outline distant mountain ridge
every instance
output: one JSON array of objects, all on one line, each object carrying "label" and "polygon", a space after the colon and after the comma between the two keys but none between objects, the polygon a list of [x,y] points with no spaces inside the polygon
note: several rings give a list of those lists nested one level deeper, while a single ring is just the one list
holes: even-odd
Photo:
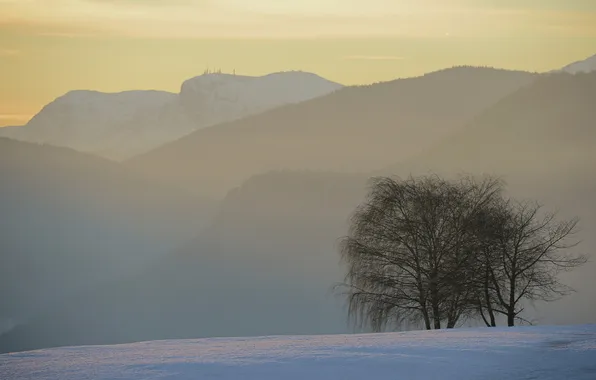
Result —
[{"label": "distant mountain ridge", "polygon": [[128,160],[126,164],[150,177],[192,191],[200,191],[204,195],[221,198],[229,189],[237,186],[253,175],[274,170],[313,170],[355,172],[364,172],[376,169],[418,153],[462,126],[479,113],[503,97],[532,82],[538,75],[526,72],[473,67],[455,67],[416,77],[364,86],[346,87],[326,96],[277,108],[238,120],[198,130],[180,139]]},{"label": "distant mountain ridge", "polygon": [[596,55],[592,55],[594,56],[589,57],[584,60],[577,61],[569,64],[559,70],[573,74],[580,73],[588,73],[596,70]]},{"label": "distant mountain ridge", "polygon": [[[515,173],[522,175],[525,162],[530,158],[533,163],[533,170],[545,172],[568,165],[568,160],[574,161],[583,158],[580,162],[596,159],[596,155],[591,149],[596,141],[596,130],[593,126],[596,115],[596,109],[592,107],[596,92],[596,71],[588,73],[571,74],[564,72],[551,74],[542,76],[532,84],[521,88],[496,103],[479,114],[462,128],[423,152],[400,162],[377,171],[378,175],[396,172],[432,170],[448,170],[451,174],[461,170]],[[503,149],[507,149],[507,153],[503,155]],[[484,160],[491,156],[493,160]],[[471,160],[472,156],[480,159]]]},{"label": "distant mountain ridge", "polygon": [[[0,128],[0,137],[7,137],[23,141],[48,144],[66,147],[120,161],[142,154],[185,136],[201,128],[232,121],[263,112],[285,105],[298,103],[332,93],[344,86],[311,73],[299,71],[271,73],[263,76],[251,76],[206,72],[202,75],[184,81],[178,94],[155,90],[108,93],[86,90],[70,91],[47,105],[25,125]],[[596,70],[596,55],[584,60],[572,63],[557,71],[578,73]]]},{"label": "distant mountain ridge", "polygon": [[118,160],[125,159],[179,138],[200,128],[232,120],[267,110],[281,105],[299,102],[327,94],[341,88],[340,84],[329,81],[314,74],[298,71],[275,73],[259,77],[214,73],[207,73],[183,82],[179,94],[153,90],[110,93],[82,90],[71,91],[48,104],[24,126],[0,128],[0,136],[31,142],[61,146]]}]

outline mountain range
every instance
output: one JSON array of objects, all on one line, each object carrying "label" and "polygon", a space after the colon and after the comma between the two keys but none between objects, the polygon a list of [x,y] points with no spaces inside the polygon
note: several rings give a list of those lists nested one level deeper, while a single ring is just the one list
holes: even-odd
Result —
[{"label": "mountain range", "polygon": [[24,126],[0,128],[0,136],[7,137],[23,141],[63,146],[117,160],[125,159],[179,138],[198,129],[261,112],[281,105],[299,102],[327,94],[343,86],[310,73],[294,71],[275,73],[259,77],[246,76],[218,73],[207,73],[185,81],[178,94],[161,91],[128,91],[117,93],[107,93],[83,90],[71,91],[47,105]]},{"label": "mountain range", "polygon": [[469,119],[503,97],[532,82],[537,75],[524,72],[484,68],[459,67],[432,73],[419,77],[397,80],[368,86],[348,87],[323,97],[300,103],[285,106],[235,121],[199,130],[183,138],[126,161],[127,166],[148,177],[177,186],[193,193],[216,198],[222,198],[228,189],[238,186],[253,175],[271,170],[313,170],[351,172],[366,172],[400,160],[422,151],[458,129]]},{"label": "mountain range", "polygon": [[[16,188],[0,197],[0,207],[13,208],[11,220],[22,220],[3,236],[3,242],[27,230],[27,236],[44,236],[43,240],[18,239],[0,251],[7,258],[32,264],[42,256],[61,257],[48,248],[75,237],[81,238],[67,259],[55,259],[61,271],[36,267],[49,279],[82,270],[72,264],[82,252],[108,267],[100,281],[78,282],[76,292],[65,285],[57,296],[29,307],[26,317],[0,337],[0,353],[62,345],[81,345],[209,336],[334,333],[349,331],[343,301],[330,290],[344,276],[335,242],[346,233],[348,217],[364,196],[371,176],[422,174],[431,171],[451,177],[464,172],[475,174],[488,173],[505,177],[512,195],[540,200],[549,208],[561,209],[561,217],[581,217],[580,250],[592,256],[596,245],[596,182],[590,174],[596,165],[596,107],[596,72],[539,74],[483,68],[457,67],[413,78],[365,86],[343,88],[331,94],[204,129],[119,164],[62,148],[2,140],[14,152],[2,158],[3,178],[9,178]],[[579,292],[553,304],[528,305],[528,317],[543,323],[595,323],[594,261],[563,279]],[[10,270],[15,290],[9,301],[20,300],[21,288],[39,276],[38,272],[22,283],[17,278],[33,271],[26,265]],[[126,249],[107,246],[130,232],[122,226],[147,232]],[[105,216],[100,227],[115,229],[103,239],[95,239],[96,226],[86,220]],[[60,201],[51,213],[35,205],[54,205],[43,189]],[[135,262],[118,273],[111,269],[132,256]],[[63,209],[74,211],[75,217],[60,216]],[[27,171],[16,164],[28,158]],[[94,273],[95,264],[86,266],[85,274]],[[36,222],[36,211],[48,216]],[[123,220],[122,225],[112,225],[113,220]]]},{"label": "mountain range", "polygon": [[[202,128],[241,118],[275,108],[281,105],[298,103],[334,92],[343,86],[307,72],[296,71],[280,72],[258,77],[206,71],[203,75],[184,81],[178,94],[161,91],[126,91],[118,93],[106,93],[89,90],[79,90],[68,92],[47,105],[24,126],[0,128],[0,137],[7,137],[23,141],[41,143],[67,147],[117,160],[124,160],[151,150]],[[596,71],[596,55],[583,60],[572,63],[558,70],[572,73]]]}]

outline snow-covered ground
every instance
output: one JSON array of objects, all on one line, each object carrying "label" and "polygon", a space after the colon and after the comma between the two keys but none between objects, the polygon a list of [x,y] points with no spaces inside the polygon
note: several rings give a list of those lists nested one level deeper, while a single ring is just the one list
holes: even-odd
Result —
[{"label": "snow-covered ground", "polygon": [[61,348],[0,355],[0,380],[48,379],[74,380],[89,379],[244,379],[275,380],[361,379],[449,380],[453,379],[512,380],[596,380],[596,325],[577,326],[496,328],[472,329],[357,335],[233,338],[145,342],[125,345]]}]

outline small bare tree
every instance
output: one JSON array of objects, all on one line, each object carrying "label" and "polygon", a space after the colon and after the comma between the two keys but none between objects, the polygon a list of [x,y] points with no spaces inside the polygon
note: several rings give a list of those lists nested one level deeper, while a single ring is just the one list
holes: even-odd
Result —
[{"label": "small bare tree", "polygon": [[495,326],[494,311],[506,316],[508,326],[513,326],[523,310],[522,301],[553,301],[573,291],[558,280],[561,272],[570,270],[587,262],[586,256],[573,254],[568,251],[579,243],[568,241],[576,232],[579,220],[575,218],[567,221],[557,221],[555,212],[540,216],[541,205],[530,202],[503,201],[500,207],[491,209],[489,227],[480,231],[483,237],[479,258],[481,279],[477,284],[481,284],[480,291],[483,296],[479,308],[487,311],[491,321],[487,325]]}]

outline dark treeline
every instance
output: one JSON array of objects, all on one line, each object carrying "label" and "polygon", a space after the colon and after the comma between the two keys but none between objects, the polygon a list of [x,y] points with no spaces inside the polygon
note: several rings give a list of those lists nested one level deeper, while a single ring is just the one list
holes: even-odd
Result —
[{"label": "dark treeline", "polygon": [[376,331],[406,322],[423,323],[426,329],[454,328],[457,324],[470,318],[483,320],[487,326],[496,326],[497,315],[505,316],[508,326],[524,320],[522,314],[525,301],[551,301],[573,291],[558,280],[558,274],[586,263],[585,256],[572,254],[567,250],[578,244],[569,240],[577,229],[578,219],[558,221],[555,214],[543,212],[541,205],[535,202],[511,199],[505,196],[505,183],[493,177],[477,178],[466,176],[452,182],[433,175],[402,180],[386,177],[375,178],[367,199],[354,213],[349,234],[342,240],[341,254],[348,267],[345,283],[338,287],[347,294],[350,316],[357,325],[371,327]]}]

